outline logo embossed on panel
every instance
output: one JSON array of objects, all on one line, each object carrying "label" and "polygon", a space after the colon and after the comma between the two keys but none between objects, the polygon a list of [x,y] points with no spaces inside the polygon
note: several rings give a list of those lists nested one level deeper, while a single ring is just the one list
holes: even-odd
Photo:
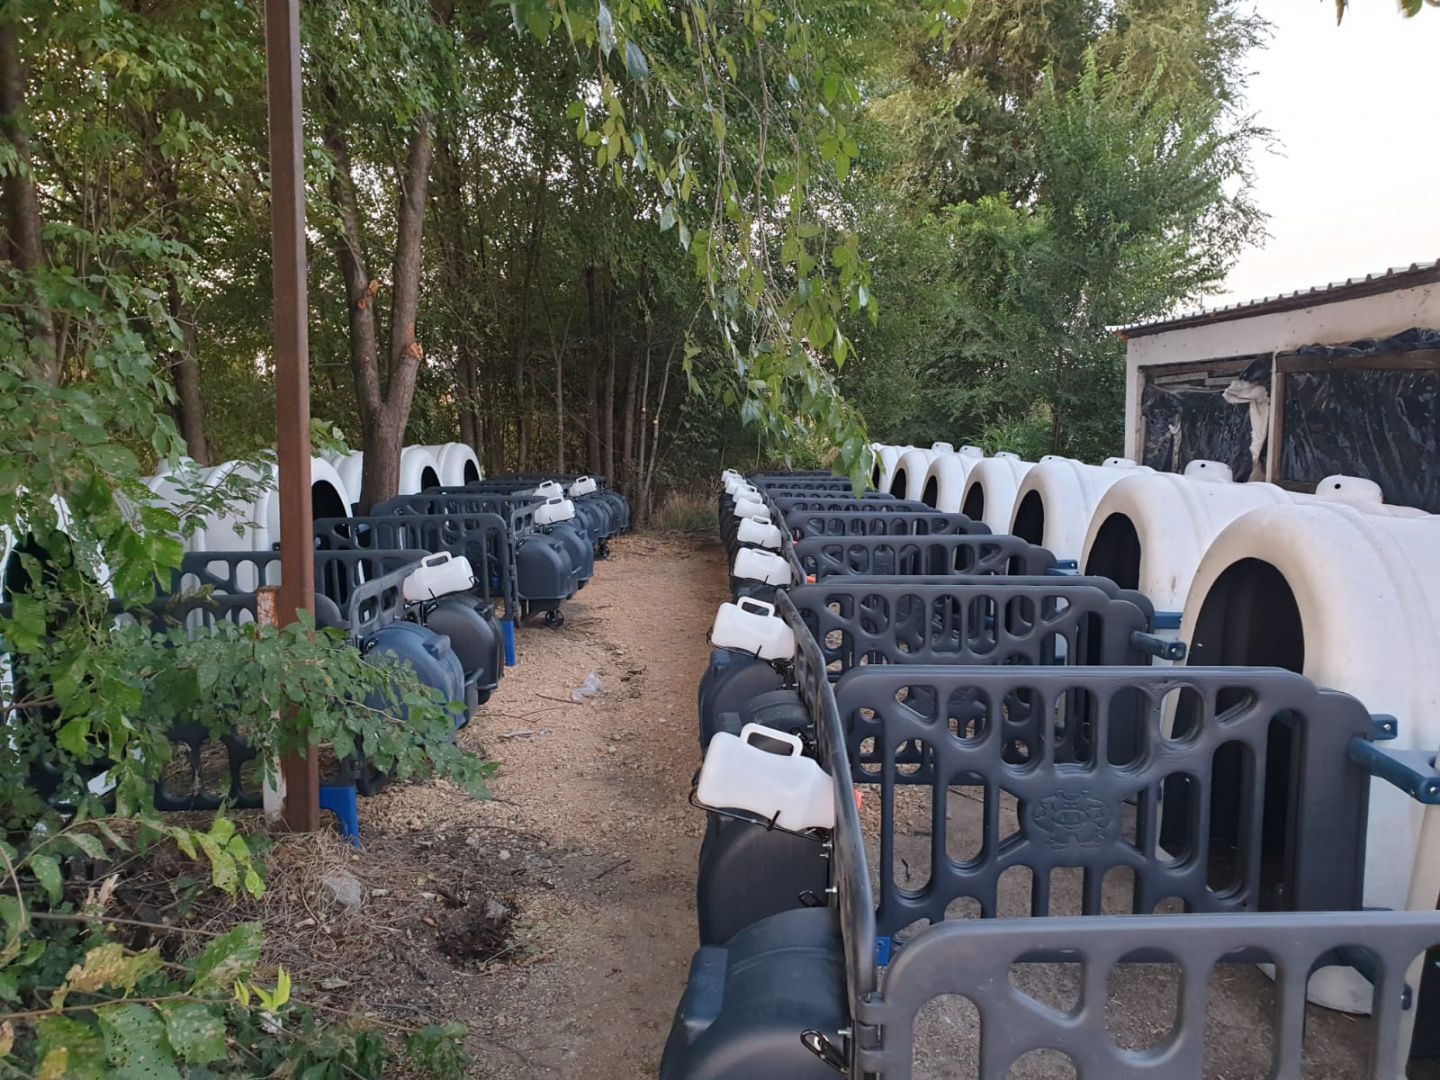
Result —
[{"label": "logo embossed on panel", "polygon": [[1088,789],[1060,790],[1034,803],[1028,816],[1032,824],[1041,835],[1032,837],[1037,840],[1044,839],[1053,849],[1063,849],[1072,845],[1083,847],[1096,847],[1110,839],[1119,819],[1110,804],[1091,795]]}]

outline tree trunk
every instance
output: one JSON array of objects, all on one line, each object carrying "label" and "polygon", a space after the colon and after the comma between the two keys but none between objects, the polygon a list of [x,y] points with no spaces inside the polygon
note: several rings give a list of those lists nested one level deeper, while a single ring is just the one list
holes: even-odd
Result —
[{"label": "tree trunk", "polygon": [[[638,378],[640,365],[638,354],[632,353],[627,366],[627,379],[624,403],[624,417],[621,460],[621,487],[633,500],[636,490],[635,482],[634,437],[637,404]],[[647,323],[645,350],[647,357],[650,349],[649,328]]]},{"label": "tree trunk", "polygon": [[180,328],[182,337],[180,347],[170,351],[170,367],[177,394],[177,423],[186,445],[188,456],[201,465],[211,464],[205,431],[204,416],[193,314],[183,299],[176,276],[171,272],[168,276],[168,290],[167,303],[170,316]]},{"label": "tree trunk", "polygon": [[437,222],[450,306],[458,428],[461,441],[480,454],[480,423],[477,414],[476,367],[471,346],[472,337],[471,316],[474,310],[476,290],[471,256],[469,219],[463,193],[463,180],[449,140],[442,135],[436,138],[435,160],[438,212],[442,215]]},{"label": "tree trunk", "polygon": [[[0,197],[3,201],[3,252],[22,277],[41,269],[45,260],[39,204],[32,171],[29,139],[25,126],[25,73],[19,54],[18,30],[13,22],[0,23],[0,136],[10,143],[19,167],[7,170],[0,188]],[[56,386],[60,384],[61,373],[55,328],[48,306],[40,295],[33,294],[22,311],[37,378]]]},{"label": "tree trunk", "polygon": [[325,142],[336,164],[332,190],[341,217],[341,233],[336,240],[337,255],[346,284],[349,313],[351,361],[362,424],[362,444],[365,455],[358,512],[367,514],[373,505],[393,496],[398,491],[400,458],[422,352],[416,333],[424,216],[432,149],[428,116],[421,116],[411,134],[400,194],[392,275],[393,286],[387,380],[382,390],[378,361],[379,342],[373,310],[379,283],[370,281],[364,254],[356,196],[344,128],[334,119],[326,125]]},{"label": "tree trunk", "polygon": [[[169,351],[169,365],[177,399],[175,418],[190,458],[202,465],[210,464],[205,427],[193,313],[182,292],[179,275],[172,270],[166,273],[168,315],[180,331],[181,339],[178,347]],[[181,199],[175,165],[165,160],[159,147],[159,125],[154,115],[147,111],[141,117],[142,130],[146,141],[151,177],[157,193],[163,230],[168,239],[184,243],[186,236],[180,213]]]},{"label": "tree trunk", "polygon": [[653,415],[652,424],[653,432],[644,492],[644,517],[647,522],[653,510],[654,481],[661,431],[661,419],[664,413],[671,368],[673,363],[675,349],[672,347],[664,366],[657,404]]},{"label": "tree trunk", "polygon": [[615,483],[617,478],[614,467],[615,461],[615,405],[617,366],[617,358],[615,324],[615,288],[612,280],[609,287],[606,314],[606,331],[608,352],[604,400],[602,409],[603,425],[603,456],[604,466],[603,473],[611,484]]},{"label": "tree trunk", "polygon": [[639,408],[635,491],[632,495],[637,515],[643,511],[642,500],[645,484],[646,448],[648,414],[648,404],[652,355],[647,347],[645,359],[645,371],[639,399]]},{"label": "tree trunk", "polygon": [[458,405],[458,417],[461,441],[479,453],[480,447],[475,402],[475,374],[473,358],[470,351],[468,335],[462,327],[456,346],[457,352],[457,377],[460,399]]},{"label": "tree trunk", "polygon": [[587,392],[589,404],[588,445],[588,471],[593,474],[601,474],[600,427],[598,401],[598,372],[602,356],[602,347],[596,300],[595,266],[591,265],[585,269],[585,278],[588,308],[589,335],[591,343],[591,360],[587,372]]},{"label": "tree trunk", "polygon": [[382,407],[377,356],[379,347],[374,315],[374,303],[379,284],[371,281],[360,228],[360,221],[345,132],[337,121],[330,121],[325,128],[324,141],[336,165],[331,181],[331,195],[339,212],[340,230],[334,239],[334,247],[346,289],[349,351],[363,441]]},{"label": "tree trunk", "polygon": [[565,469],[565,436],[563,382],[563,349],[557,348],[554,350],[555,372],[555,385],[554,396],[556,415],[556,472],[563,475]]}]

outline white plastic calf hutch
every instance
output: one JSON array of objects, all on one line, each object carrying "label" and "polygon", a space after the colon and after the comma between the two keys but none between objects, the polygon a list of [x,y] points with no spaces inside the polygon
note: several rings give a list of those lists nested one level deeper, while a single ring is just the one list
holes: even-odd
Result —
[{"label": "white plastic calf hutch", "polygon": [[[228,476],[241,473],[266,479],[266,488],[251,503],[209,516],[187,542],[188,551],[272,550],[280,540],[280,506],[277,465],[266,466],[263,474],[255,472],[252,467],[229,461],[209,471],[204,478],[214,487]],[[311,458],[312,513],[315,518],[346,516],[352,503],[352,495],[336,467],[324,459]]]},{"label": "white plastic calf hutch", "polygon": [[483,480],[483,473],[478,456],[473,448],[462,442],[451,442],[446,444],[426,445],[418,448],[428,452],[435,460],[438,471],[440,486],[457,487]]},{"label": "white plastic calf hutch", "polygon": [[1048,548],[1060,562],[1078,562],[1082,554],[1091,519],[1104,494],[1117,482],[1138,472],[1148,473],[1153,470],[1111,458],[1102,466],[1087,465],[1077,460],[1050,455],[1041,459],[1024,477],[1019,487],[1009,531],[1032,543]]},{"label": "white plastic calf hutch", "polygon": [[[417,445],[405,446],[401,453],[398,495],[410,495],[419,494],[429,488],[441,486],[441,465],[429,446]],[[342,479],[351,497],[352,506],[359,499],[362,486],[364,459],[364,451],[353,451],[347,454],[333,456],[329,459]]]},{"label": "white plastic calf hutch", "polygon": [[[1331,494],[1354,500],[1367,485],[1351,477],[1331,477],[1321,482],[1319,494],[1295,493],[1271,484],[1202,480],[1170,473],[1129,474],[1109,487],[1099,502],[1089,525],[1081,562],[1082,572],[1109,577],[1125,588],[1134,588],[1145,594],[1155,606],[1157,628],[1175,628],[1201,559],[1222,529],[1247,512],[1265,506],[1331,501]],[[1369,515],[1408,517],[1423,512],[1376,502],[1353,504]]]},{"label": "white plastic calf hutch", "polygon": [[937,455],[936,451],[913,447],[904,451],[897,460],[890,475],[888,491],[897,497],[909,500],[919,500],[922,493],[930,464]]},{"label": "white plastic calf hutch", "polygon": [[994,533],[1005,533],[1009,530],[1020,484],[1035,463],[1023,461],[1014,453],[1000,452],[989,458],[976,462],[968,477],[960,511],[973,520],[983,521]]},{"label": "white plastic calf hutch", "polygon": [[[1440,666],[1435,655],[1440,638],[1440,516],[1391,516],[1307,499],[1303,504],[1262,506],[1238,517],[1219,533],[1199,564],[1184,612],[1180,635],[1190,646],[1188,664],[1277,666],[1301,672],[1318,685],[1354,694],[1372,713],[1392,715],[1398,722],[1397,738],[1387,746],[1432,753],[1440,747]],[[1375,781],[1371,793],[1364,902],[1372,907],[1434,909],[1440,868],[1440,827],[1432,810],[1430,835],[1421,838],[1422,805],[1384,781]],[[1337,977],[1311,990],[1314,999],[1351,1011],[1362,1011],[1369,1001],[1369,985]]]},{"label": "white plastic calf hutch", "polygon": [[400,463],[400,479],[398,491],[400,495],[418,494],[430,488],[441,486],[440,465],[429,447],[417,445],[403,447]]},{"label": "white plastic calf hutch", "polygon": [[890,481],[896,464],[906,448],[890,445],[881,445],[874,448],[874,463],[872,471],[872,484],[877,491],[889,491]]},{"label": "white plastic calf hutch", "polygon": [[[17,543],[15,535],[7,528],[0,527],[0,603],[12,600],[12,592],[17,586],[23,588],[28,575],[16,555],[17,548],[23,551],[30,538],[28,533]],[[101,584],[109,595],[114,596],[111,570],[102,551],[97,558],[85,562],[83,567],[95,581]],[[72,513],[65,499],[52,495],[49,501],[54,508],[59,531],[69,536],[72,519]],[[84,553],[77,551],[77,556]]]},{"label": "white plastic calf hutch", "polygon": [[939,453],[930,464],[925,477],[921,494],[921,501],[938,510],[949,513],[959,513],[965,485],[971,471],[984,454],[976,448],[967,446],[956,453]]}]

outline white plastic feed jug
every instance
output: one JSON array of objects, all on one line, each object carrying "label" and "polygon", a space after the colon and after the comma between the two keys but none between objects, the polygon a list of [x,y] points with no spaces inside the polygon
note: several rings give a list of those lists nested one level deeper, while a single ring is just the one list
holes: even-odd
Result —
[{"label": "white plastic feed jug", "polygon": [[591,476],[580,476],[572,483],[569,489],[569,496],[574,498],[593,493],[598,489],[598,482]]},{"label": "white plastic feed jug", "polygon": [[741,543],[752,544],[771,550],[779,550],[784,537],[779,528],[772,523],[768,517],[758,517],[741,518],[737,531],[737,540]]},{"label": "white plastic feed jug", "polygon": [[714,734],[707,749],[696,789],[696,801],[709,807],[747,811],[785,830],[833,829],[835,818],[834,793],[830,777],[815,760],[802,756],[802,742],[798,736],[750,722],[743,727],[739,737],[724,731]]},{"label": "white plastic feed jug", "polygon": [[1218,461],[1202,459],[1196,459],[1191,461],[1184,467],[1183,476],[1197,480],[1220,483],[1233,483],[1233,474],[1230,466]]},{"label": "white plastic feed jug", "polygon": [[403,597],[408,602],[416,602],[470,589],[474,583],[473,569],[466,556],[453,556],[448,552],[442,552],[427,557],[421,561],[420,566],[406,578],[403,587]]},{"label": "white plastic feed jug", "polygon": [[733,576],[737,578],[756,580],[768,585],[787,586],[791,583],[792,573],[790,565],[785,558],[777,554],[754,548],[745,548],[737,552],[733,568]]},{"label": "white plastic feed jug", "polygon": [[537,525],[544,526],[570,520],[576,516],[573,502],[567,498],[559,497],[551,497],[534,511],[534,520]]},{"label": "white plastic feed jug", "polygon": [[731,649],[766,660],[792,660],[796,649],[793,631],[784,620],[774,615],[774,604],[750,598],[742,598],[736,603],[723,603],[719,606],[710,635],[711,644],[720,648]]},{"label": "white plastic feed jug", "polygon": [[765,503],[756,498],[754,499],[741,496],[736,498],[733,510],[733,515],[739,518],[760,517],[769,517],[769,510]]}]

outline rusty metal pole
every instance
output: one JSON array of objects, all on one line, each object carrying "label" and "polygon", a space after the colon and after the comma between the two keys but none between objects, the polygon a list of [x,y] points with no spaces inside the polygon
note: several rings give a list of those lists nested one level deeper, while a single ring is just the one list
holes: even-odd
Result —
[{"label": "rusty metal pole", "polygon": [[[278,617],[281,625],[294,621],[299,610],[315,612],[311,496],[311,468],[302,99],[299,0],[266,0],[265,11],[272,240],[274,344],[280,511],[281,590]],[[284,821],[292,830],[311,831],[319,828],[319,783],[317,755],[312,747],[303,757],[286,758],[281,764],[285,787]]]}]

